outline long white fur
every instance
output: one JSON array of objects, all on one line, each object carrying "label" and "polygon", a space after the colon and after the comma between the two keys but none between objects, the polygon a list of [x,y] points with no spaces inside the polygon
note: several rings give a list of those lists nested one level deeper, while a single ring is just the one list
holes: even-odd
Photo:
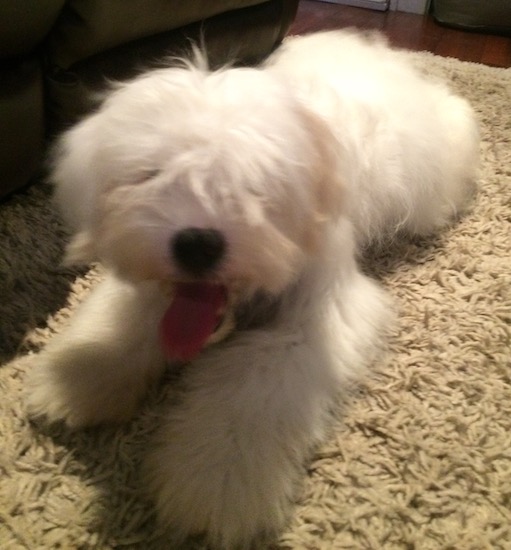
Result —
[{"label": "long white fur", "polygon": [[248,548],[261,537],[276,535],[288,519],[308,453],[323,438],[332,404],[373,359],[392,312],[385,291],[360,271],[356,257],[370,241],[394,238],[400,231],[424,235],[446,225],[465,208],[472,194],[478,154],[478,131],[469,103],[453,95],[443,84],[429,82],[411,68],[404,53],[390,50],[382,40],[347,32],[331,32],[290,39],[260,68],[229,68],[215,72],[192,66],[152,71],[114,90],[98,111],[63,136],[53,172],[60,204],[76,231],[67,253],[71,261],[101,260],[111,272],[75,314],[70,327],[54,338],[37,358],[27,381],[27,404],[30,414],[64,421],[72,428],[131,417],[149,385],[164,373],[165,362],[157,341],[157,325],[167,306],[160,284],[183,276],[168,253],[170,238],[183,227],[216,228],[227,238],[228,255],[215,274],[248,308],[264,293],[271,307],[264,324],[233,333],[226,341],[204,350],[199,358],[183,369],[183,396],[168,409],[148,456],[144,472],[160,519],[178,539],[201,533],[213,548]]}]

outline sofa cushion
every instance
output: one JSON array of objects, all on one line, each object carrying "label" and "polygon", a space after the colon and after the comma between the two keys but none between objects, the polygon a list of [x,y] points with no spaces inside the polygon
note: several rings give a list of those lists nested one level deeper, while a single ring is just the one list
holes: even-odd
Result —
[{"label": "sofa cushion", "polygon": [[31,0],[15,1],[11,0],[0,2],[0,58],[4,59],[13,56],[21,56],[30,52],[46,35],[55,21],[59,12],[64,4],[65,0]]},{"label": "sofa cushion", "polygon": [[51,64],[67,70],[74,64],[87,58],[125,43],[181,27],[193,22],[232,10],[264,3],[260,0],[86,0],[69,0],[63,10],[51,35],[50,52]]},{"label": "sofa cushion", "polygon": [[200,22],[126,43],[89,57],[66,69],[53,65],[46,73],[46,104],[51,134],[74,122],[97,105],[97,100],[101,98],[101,91],[108,87],[111,81],[124,80],[152,67],[161,67],[166,55],[186,56],[190,52],[190,41],[202,41],[207,48],[209,66],[214,67],[230,62],[256,62],[268,54],[274,46],[281,41],[296,13],[297,3],[292,0],[281,1],[276,0],[257,4],[241,9],[232,10],[209,18],[204,22]]}]

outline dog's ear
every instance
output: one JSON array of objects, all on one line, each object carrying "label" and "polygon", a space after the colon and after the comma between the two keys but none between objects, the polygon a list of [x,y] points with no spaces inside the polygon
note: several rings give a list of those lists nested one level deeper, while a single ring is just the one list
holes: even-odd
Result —
[{"label": "dog's ear", "polygon": [[312,217],[307,227],[307,231],[305,235],[305,247],[312,252],[317,251],[324,230],[324,226],[328,221],[337,220],[345,208],[345,186],[342,179],[341,157],[336,139],[327,123],[317,114],[309,110],[306,106],[300,105],[298,109],[298,114],[307,133],[310,150],[309,180],[312,186],[316,204],[311,213]]},{"label": "dog's ear", "polygon": [[312,149],[311,176],[311,182],[314,187],[314,192],[316,199],[316,209],[318,217],[337,218],[343,210],[345,201],[344,197],[345,189],[342,178],[341,157],[337,140],[329,126],[317,113],[313,112],[304,105],[300,105],[298,108],[302,123],[308,133],[310,145]]},{"label": "dog's ear", "polygon": [[68,246],[64,263],[88,263],[95,260],[94,242],[91,233],[95,223],[97,197],[99,180],[97,154],[98,150],[97,115],[93,115],[62,135],[54,148],[51,160],[50,180],[56,185],[55,198],[64,218],[74,235]]}]

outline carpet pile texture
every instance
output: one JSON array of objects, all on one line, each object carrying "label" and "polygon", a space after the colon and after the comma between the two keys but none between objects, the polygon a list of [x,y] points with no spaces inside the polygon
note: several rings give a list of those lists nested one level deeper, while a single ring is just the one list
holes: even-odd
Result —
[{"label": "carpet pile texture", "polygon": [[[399,312],[399,324],[390,337],[388,354],[374,366],[374,376],[362,386],[334,427],[327,442],[315,453],[293,519],[274,549],[510,549],[511,545],[511,72],[420,53],[410,54],[423,72],[448,80],[456,91],[470,100],[478,113],[482,135],[482,160],[478,195],[471,212],[456,225],[433,239],[403,243],[366,259],[365,266],[392,293]],[[129,424],[69,433],[61,427],[35,426],[27,421],[22,404],[23,381],[27,362],[68,320],[76,306],[100,275],[96,269],[76,271],[58,267],[66,234],[50,202],[50,186],[40,183],[0,204],[0,518],[0,547],[5,550],[31,549],[127,549],[156,550],[167,548],[156,530],[151,505],[139,494],[138,469],[144,448],[157,421],[158,395],[148,401],[138,416]]]}]

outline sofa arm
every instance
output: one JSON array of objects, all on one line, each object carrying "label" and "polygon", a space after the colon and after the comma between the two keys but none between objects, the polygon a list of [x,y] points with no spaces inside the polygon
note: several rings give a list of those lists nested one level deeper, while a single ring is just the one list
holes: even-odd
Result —
[{"label": "sofa arm", "polygon": [[1,69],[0,74],[0,140],[3,144],[0,148],[0,198],[26,184],[37,169],[42,157],[44,137],[43,104],[42,78],[38,62],[34,59],[26,59]]},{"label": "sofa arm", "polygon": [[38,56],[40,45],[49,32],[65,0],[25,0],[21,1],[5,0],[0,2],[0,138],[2,145],[0,152],[0,198],[26,184],[39,166],[43,151],[44,132],[42,75]]}]

